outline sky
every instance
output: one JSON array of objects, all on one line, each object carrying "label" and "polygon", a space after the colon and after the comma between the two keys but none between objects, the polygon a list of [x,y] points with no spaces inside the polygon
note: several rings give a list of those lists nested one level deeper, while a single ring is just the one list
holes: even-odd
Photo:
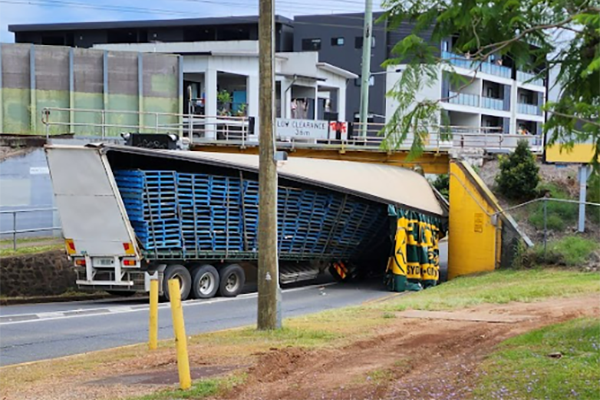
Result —
[{"label": "sky", "polygon": [[[171,19],[220,16],[253,15],[258,14],[258,0],[132,0],[126,1],[120,0],[0,0],[0,42],[14,42],[14,35],[8,31],[8,25],[17,24],[26,24],[72,22],[113,21],[159,19]],[[276,0],[276,13],[289,17],[296,15],[342,13],[347,12],[360,12],[364,10],[364,0]],[[374,4],[379,4],[379,0],[374,0]]]}]

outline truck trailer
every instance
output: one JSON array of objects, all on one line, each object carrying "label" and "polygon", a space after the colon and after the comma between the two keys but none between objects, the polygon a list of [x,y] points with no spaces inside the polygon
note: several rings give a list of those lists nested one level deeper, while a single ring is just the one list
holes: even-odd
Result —
[{"label": "truck trailer", "polygon": [[[57,208],[60,216],[67,253],[76,270],[78,287],[83,290],[102,290],[122,295],[148,291],[150,279],[159,279],[160,294],[168,299],[167,280],[179,278],[182,298],[208,298],[218,295],[230,297],[240,293],[248,276],[255,275],[258,252],[258,157],[250,155],[150,149],[108,144],[94,144],[83,146],[49,145],[46,150]],[[278,250],[281,282],[308,279],[327,271],[341,281],[384,272],[395,248],[395,213],[391,209],[443,220],[448,212],[424,177],[413,171],[391,166],[319,159],[290,158],[278,165]]]}]

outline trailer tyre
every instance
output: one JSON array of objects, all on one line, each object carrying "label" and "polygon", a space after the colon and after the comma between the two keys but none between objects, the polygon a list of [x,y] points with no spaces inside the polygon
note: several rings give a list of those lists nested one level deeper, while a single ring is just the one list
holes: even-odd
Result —
[{"label": "trailer tyre", "polygon": [[219,288],[220,277],[218,271],[211,265],[204,265],[193,268],[193,278],[192,293],[194,297],[198,299],[211,298],[215,296]]},{"label": "trailer tyre", "polygon": [[221,296],[226,297],[234,297],[238,295],[242,290],[245,282],[245,275],[244,271],[240,266],[236,264],[232,264],[225,267],[220,270],[220,292]]},{"label": "trailer tyre", "polygon": [[181,300],[186,300],[189,296],[191,290],[192,284],[192,279],[190,273],[187,268],[181,265],[171,265],[166,268],[164,273],[163,286],[163,291],[165,300],[170,300],[169,292],[168,287],[168,281],[175,278],[179,279]]}]

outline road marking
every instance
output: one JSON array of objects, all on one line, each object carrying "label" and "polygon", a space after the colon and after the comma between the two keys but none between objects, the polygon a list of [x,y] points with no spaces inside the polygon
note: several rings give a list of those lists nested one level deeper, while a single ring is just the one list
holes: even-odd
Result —
[{"label": "road marking", "polygon": [[[83,309],[79,309],[54,312],[47,312],[35,314],[19,314],[0,317],[0,326],[46,321],[47,320],[54,320],[112,314],[118,314],[143,311],[148,310],[149,306],[145,305],[125,306]],[[201,299],[189,300],[182,303],[183,307],[199,306],[232,301],[249,299],[257,297],[257,292],[239,295],[231,298],[223,298]],[[329,286],[337,284],[336,282],[320,284],[283,290],[282,293],[290,293]],[[158,308],[161,309],[170,309],[170,303],[161,303]]]}]

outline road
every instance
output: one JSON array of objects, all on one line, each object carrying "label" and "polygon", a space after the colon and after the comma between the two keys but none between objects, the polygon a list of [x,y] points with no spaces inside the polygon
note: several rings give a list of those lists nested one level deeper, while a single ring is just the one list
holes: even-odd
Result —
[{"label": "road", "polygon": [[[148,314],[147,298],[132,298],[58,303],[6,306],[0,307],[0,366],[52,358],[132,344],[145,342],[147,338]],[[313,313],[357,304],[391,295],[383,286],[380,279],[361,283],[332,284],[326,277],[316,285],[292,287],[283,290],[282,307],[284,318]],[[187,334],[194,334],[254,324],[256,320],[256,285],[246,285],[246,293],[232,299],[218,298],[206,300],[193,300],[184,302],[184,313]],[[159,305],[159,339],[173,338],[169,303]],[[447,273],[447,241],[440,242],[440,273],[443,277]]]},{"label": "road", "polygon": [[[110,300],[0,307],[0,366],[58,357],[143,342],[147,341],[148,309],[145,299],[132,299],[125,301]],[[390,295],[378,281],[354,284],[339,284],[317,285],[283,290],[282,310],[284,318],[317,312],[356,304]],[[232,299],[220,298],[184,302],[184,313],[187,334],[193,334],[255,324],[256,318],[256,293],[247,293]],[[159,339],[173,338],[169,303],[159,305]]]}]

